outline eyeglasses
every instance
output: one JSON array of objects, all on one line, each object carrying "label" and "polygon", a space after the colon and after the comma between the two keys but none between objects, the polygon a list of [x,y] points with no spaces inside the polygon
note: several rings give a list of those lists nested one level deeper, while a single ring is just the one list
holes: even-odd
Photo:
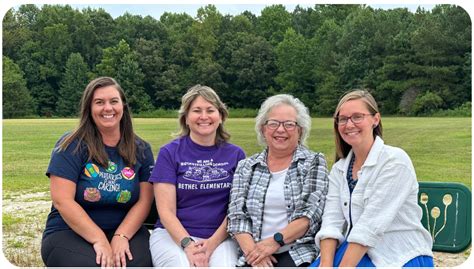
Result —
[{"label": "eyeglasses", "polygon": [[345,116],[341,116],[335,117],[335,121],[337,125],[345,125],[348,123],[349,119],[355,124],[361,123],[364,120],[365,116],[372,116],[375,114],[367,114],[359,113],[355,113],[349,117]]},{"label": "eyeglasses", "polygon": [[269,120],[268,120],[265,123],[265,124],[269,129],[274,130],[279,128],[281,124],[284,128],[285,129],[289,131],[294,130],[298,125],[299,124],[295,121],[288,120],[288,121]]}]

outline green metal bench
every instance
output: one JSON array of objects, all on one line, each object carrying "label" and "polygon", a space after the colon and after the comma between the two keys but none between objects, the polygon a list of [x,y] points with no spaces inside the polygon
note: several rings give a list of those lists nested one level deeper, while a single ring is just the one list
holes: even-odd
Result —
[{"label": "green metal bench", "polygon": [[[471,244],[471,191],[464,185],[457,183],[427,182],[419,182],[419,189],[418,202],[423,211],[422,224],[430,233],[434,240],[433,251],[456,253],[462,252]],[[150,212],[144,224],[148,229],[152,230],[155,223],[158,218],[155,202],[153,202]]]},{"label": "green metal bench", "polygon": [[457,183],[433,182],[419,182],[419,187],[418,202],[423,211],[422,225],[430,232],[433,239],[433,251],[456,253],[461,252],[468,248],[471,242],[471,191],[464,185]]}]

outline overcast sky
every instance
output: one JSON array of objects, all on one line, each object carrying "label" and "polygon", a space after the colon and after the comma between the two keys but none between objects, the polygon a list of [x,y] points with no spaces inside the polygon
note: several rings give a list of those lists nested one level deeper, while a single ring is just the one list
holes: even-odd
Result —
[{"label": "overcast sky", "polygon": [[[98,8],[100,7],[107,11],[114,18],[124,14],[126,12],[136,15],[146,16],[149,15],[158,19],[164,12],[179,13],[186,13],[194,17],[196,16],[198,8],[207,5],[205,4],[158,4],[154,5],[146,4],[139,4],[135,5],[129,4],[71,4],[75,8],[82,9],[86,7]],[[266,6],[272,3],[267,4],[214,4],[222,15],[237,15],[247,10],[258,16],[259,16],[262,9]],[[424,4],[420,5],[414,4],[371,4],[369,5],[375,8],[380,8],[387,9],[401,7],[405,7],[414,13],[419,5],[430,11],[434,6],[433,4]],[[285,4],[287,11],[292,12],[297,5],[298,4]],[[303,3],[299,6],[308,7],[313,7],[314,3]]]},{"label": "overcast sky", "polygon": [[[267,0],[242,0],[238,1],[232,0],[195,0],[193,1],[185,0],[118,0],[44,0],[40,1],[36,0],[0,0],[0,14],[4,14],[11,7],[17,8],[20,4],[35,3],[40,6],[43,4],[68,4],[80,10],[87,7],[98,8],[104,8],[114,19],[122,15],[126,12],[136,15],[146,16],[149,15],[159,19],[164,12],[179,13],[186,13],[195,18],[198,8],[210,3],[214,4],[222,15],[237,15],[247,10],[258,16],[259,16],[262,9],[266,6],[278,3],[283,3],[286,7],[287,11],[292,12],[297,5],[305,7],[313,7],[317,3],[365,3],[375,8],[391,9],[399,7],[405,7],[414,13],[419,5],[427,10],[431,10],[435,5],[432,3],[440,3],[440,0],[428,0],[429,2],[422,0],[415,1],[411,0],[398,0],[396,4],[391,4],[395,1],[380,0],[376,1],[368,0],[363,2],[351,0],[341,1],[337,0],[322,2],[318,0],[309,1],[305,0],[296,1],[294,0],[279,1]],[[153,1],[158,4],[148,4]],[[450,1],[454,4],[456,1]]]}]

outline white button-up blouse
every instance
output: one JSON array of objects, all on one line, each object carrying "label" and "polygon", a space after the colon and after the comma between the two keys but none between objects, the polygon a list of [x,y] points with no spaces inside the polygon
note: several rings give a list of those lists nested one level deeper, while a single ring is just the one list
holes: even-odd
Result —
[{"label": "white button-up blouse", "polygon": [[[421,255],[433,256],[431,236],[421,224],[422,211],[417,202],[418,184],[414,168],[410,159],[406,152],[399,148],[386,145],[380,137],[377,136],[365,162],[358,173],[358,182],[354,189],[351,197],[346,179],[348,167],[353,153],[352,149],[346,158],[340,160],[334,164],[329,176],[329,188],[321,228],[315,237],[316,247],[320,249],[320,240],[328,238],[338,239],[340,244],[345,240],[370,247],[367,253],[376,266],[391,266],[400,267],[410,260]],[[350,217],[352,218],[353,227],[349,235],[346,234],[349,229]]]}]

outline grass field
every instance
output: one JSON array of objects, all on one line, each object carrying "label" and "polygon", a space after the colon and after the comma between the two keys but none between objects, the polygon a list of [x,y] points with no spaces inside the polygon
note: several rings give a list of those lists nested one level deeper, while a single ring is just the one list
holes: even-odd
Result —
[{"label": "grass field", "polygon": [[[58,138],[67,131],[75,127],[77,120],[69,119],[35,119],[31,120],[3,120],[3,164],[2,177],[3,191],[2,195],[3,205],[3,250],[6,258],[16,266],[43,266],[39,252],[42,233],[51,202],[48,194],[49,184],[45,172],[48,165],[51,151]],[[431,181],[460,182],[471,188],[472,184],[471,177],[471,118],[410,118],[389,117],[383,118],[384,136],[385,143],[403,148],[410,156],[414,164],[419,181]],[[151,144],[155,157],[160,147],[172,139],[172,133],[177,131],[177,119],[156,119],[134,119],[135,130],[140,136]],[[331,118],[314,118],[308,145],[312,150],[324,152],[330,169],[334,160],[334,142]],[[263,149],[256,142],[253,119],[231,119],[225,124],[232,135],[231,142],[242,147],[248,156]]]},{"label": "grass field", "polygon": [[[460,182],[471,187],[471,118],[400,118],[383,118],[384,139],[387,144],[402,147],[411,157],[420,181],[439,181]],[[77,121],[70,119],[36,119],[32,120],[3,120],[3,192],[29,192],[48,191],[48,179],[44,174],[48,164],[51,151],[57,139],[65,132],[75,127]],[[135,129],[140,136],[151,144],[155,156],[160,146],[166,143],[172,138],[171,134],[177,130],[177,119],[134,119]],[[330,167],[334,159],[334,145],[332,127],[332,121],[328,118],[315,118],[308,142],[308,146],[313,150],[323,152],[326,156]],[[227,123],[227,128],[232,135],[231,142],[241,146],[248,155],[258,152],[262,149],[256,142],[253,119],[230,119]]]}]

